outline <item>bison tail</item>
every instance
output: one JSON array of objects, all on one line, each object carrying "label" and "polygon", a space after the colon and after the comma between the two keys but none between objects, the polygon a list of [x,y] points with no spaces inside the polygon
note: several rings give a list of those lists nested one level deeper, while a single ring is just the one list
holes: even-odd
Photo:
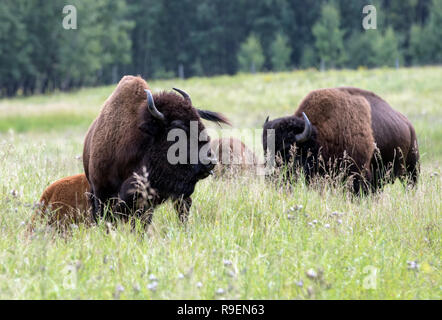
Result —
[{"label": "bison tail", "polygon": [[219,113],[210,111],[197,109],[198,111],[199,116],[203,119],[214,122],[217,122],[218,124],[223,123],[229,125],[231,125],[230,121],[223,115]]}]

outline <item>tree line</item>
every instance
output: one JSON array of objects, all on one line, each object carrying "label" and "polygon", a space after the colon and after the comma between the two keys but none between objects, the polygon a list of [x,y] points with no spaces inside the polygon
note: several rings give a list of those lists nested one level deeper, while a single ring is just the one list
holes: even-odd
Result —
[{"label": "tree line", "polygon": [[[115,83],[123,74],[139,74],[148,79],[161,78],[205,76],[242,72],[281,71],[297,68],[347,68],[437,64],[442,63],[442,0],[374,0],[319,0],[315,1],[297,0],[130,0],[2,0],[0,7],[0,96],[25,95],[56,90],[67,90],[79,87]],[[364,30],[362,26],[363,7],[369,3],[376,7],[377,29]],[[76,7],[77,29],[63,29],[63,9],[67,4]]]}]

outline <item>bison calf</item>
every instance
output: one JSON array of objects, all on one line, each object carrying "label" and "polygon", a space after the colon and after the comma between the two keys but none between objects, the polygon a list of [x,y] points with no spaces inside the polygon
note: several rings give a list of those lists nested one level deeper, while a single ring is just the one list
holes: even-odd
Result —
[{"label": "bison calf", "polygon": [[32,219],[32,226],[34,226],[37,219],[41,219],[46,218],[48,225],[57,227],[57,229],[64,230],[72,224],[76,224],[83,223],[90,226],[92,219],[89,198],[90,187],[85,174],[77,174],[77,175],[66,177],[56,181],[46,188],[43,193],[40,200],[41,205],[38,211],[34,215]]},{"label": "bison calf", "polygon": [[211,140],[211,147],[217,158],[218,162],[214,169],[215,175],[217,177],[225,175],[231,176],[249,170],[255,169],[258,164],[257,159],[253,151],[248,148],[242,141],[232,137],[227,138],[222,138]]},{"label": "bison calf", "polygon": [[[31,222],[30,231],[34,229],[37,220],[45,220],[49,226],[53,226],[60,231],[65,231],[69,228],[71,224],[84,224],[87,226],[91,226],[93,222],[92,209],[90,197],[90,186],[84,173],[66,177],[56,181],[45,189],[39,201],[40,205],[38,210],[32,218]],[[118,211],[126,212],[123,210],[117,210],[124,207],[135,213],[134,218],[139,218],[145,229],[151,221],[152,215],[152,210],[141,211],[136,209],[135,203],[146,198],[142,191],[143,187],[138,184],[137,176],[132,176],[126,180],[123,184],[118,197],[118,204],[115,209],[115,217],[126,222],[130,220],[132,224],[134,221],[127,216]],[[178,214],[181,221],[187,220],[187,216],[191,205],[191,198],[177,199],[174,203],[174,207]],[[156,194],[151,188],[147,193]],[[156,200],[154,196],[152,201]]]}]

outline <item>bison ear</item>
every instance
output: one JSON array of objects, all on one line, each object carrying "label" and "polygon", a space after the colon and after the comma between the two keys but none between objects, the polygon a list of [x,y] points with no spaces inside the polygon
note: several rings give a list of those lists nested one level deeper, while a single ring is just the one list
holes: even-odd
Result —
[{"label": "bison ear", "polygon": [[156,121],[146,122],[148,121],[143,121],[138,127],[138,129],[144,133],[149,135],[152,136],[157,136],[160,132],[161,129],[159,125]]}]

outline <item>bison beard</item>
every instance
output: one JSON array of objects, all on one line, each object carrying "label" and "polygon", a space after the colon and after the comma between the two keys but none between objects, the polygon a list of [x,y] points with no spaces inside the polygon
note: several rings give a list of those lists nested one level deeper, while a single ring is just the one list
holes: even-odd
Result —
[{"label": "bison beard", "polygon": [[[179,202],[176,206],[180,211],[180,218],[188,212],[191,202],[190,196],[193,192],[197,182],[207,176],[214,164],[205,165],[200,163],[171,165],[167,159],[168,148],[175,142],[167,141],[167,135],[170,130],[177,128],[186,131],[189,138],[189,126],[191,121],[197,121],[199,133],[205,129],[199,117],[228,124],[228,120],[218,113],[199,110],[193,107],[189,96],[183,91],[177,90],[182,96],[172,92],[164,92],[152,95],[145,81],[141,77],[125,76],[103,106],[100,114],[90,127],[85,139],[83,158],[85,173],[91,186],[93,197],[93,210],[95,219],[103,212],[103,205],[111,199],[121,199],[124,205],[112,203],[116,212],[120,212],[125,215],[138,211],[150,210],[167,199],[171,199]],[[153,196],[139,208],[139,194],[134,187],[134,174],[142,175],[144,169],[147,173],[150,186],[155,191]]]},{"label": "bison beard", "polygon": [[[343,171],[343,178],[353,177],[353,191],[357,193],[375,191],[380,188],[387,182],[392,182],[397,177],[414,185],[417,180],[419,169],[419,152],[414,128],[405,116],[394,110],[383,100],[372,92],[356,88],[317,89],[306,96],[293,116],[281,118],[264,123],[263,142],[264,151],[267,151],[267,129],[275,129],[275,152],[280,155],[283,164],[289,164],[292,160],[295,169],[300,167],[304,172],[308,182],[315,173],[322,175],[338,171]],[[311,122],[311,131],[308,139],[299,140],[299,135],[308,128],[306,118],[302,119],[303,114],[307,115]],[[289,149],[296,146],[296,151],[293,159]]]}]

